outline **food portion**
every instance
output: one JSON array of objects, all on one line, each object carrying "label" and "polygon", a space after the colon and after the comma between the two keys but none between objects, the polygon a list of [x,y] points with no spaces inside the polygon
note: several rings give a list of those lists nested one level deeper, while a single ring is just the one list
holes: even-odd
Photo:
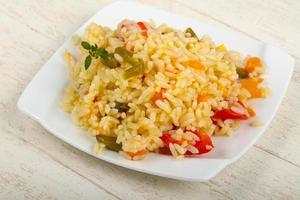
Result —
[{"label": "food portion", "polygon": [[64,55],[70,74],[70,80],[63,99],[62,108],[70,114],[73,121],[80,127],[88,132],[97,141],[94,150],[97,154],[105,148],[118,152],[128,159],[137,160],[141,159],[150,152],[172,155],[177,158],[181,158],[185,156],[196,156],[211,151],[214,147],[211,136],[230,135],[238,126],[239,121],[248,119],[255,116],[255,111],[249,104],[248,99],[260,99],[266,96],[267,90],[262,87],[265,65],[260,58],[253,56],[242,58],[238,52],[228,50],[224,44],[217,45],[207,36],[199,37],[192,28],[188,27],[184,30],[178,30],[163,24],[158,26],[151,22],[124,20],[114,30],[92,23],[86,29],[84,35],[75,37],[79,54],[76,58],[67,50]]}]

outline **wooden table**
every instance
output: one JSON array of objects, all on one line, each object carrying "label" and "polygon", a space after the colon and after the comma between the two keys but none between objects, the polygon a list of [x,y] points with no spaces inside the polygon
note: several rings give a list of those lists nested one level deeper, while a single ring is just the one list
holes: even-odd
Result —
[{"label": "wooden table", "polygon": [[293,76],[287,92],[278,112],[267,131],[251,149],[238,161],[231,165],[210,181],[206,183],[196,183],[171,180],[128,170],[99,160],[82,152],[63,142],[50,134],[37,123],[19,112],[16,107],[16,103],[22,91],[34,75],[64,41],[71,34],[84,22],[101,8],[111,2],[107,0],[53,0],[49,1],[33,0],[22,1],[12,0],[0,0],[0,124],[0,199],[154,199],[300,199],[300,44],[300,1],[296,0],[275,1],[271,0],[228,0],[199,1],[195,0],[167,0],[161,1],[145,0],[139,1],[208,23],[228,27],[254,38],[286,49],[297,60]]}]

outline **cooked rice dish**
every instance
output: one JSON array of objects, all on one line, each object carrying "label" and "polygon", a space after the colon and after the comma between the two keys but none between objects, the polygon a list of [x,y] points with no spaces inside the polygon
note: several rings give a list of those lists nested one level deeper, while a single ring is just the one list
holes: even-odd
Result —
[{"label": "cooked rice dish", "polygon": [[138,22],[130,20],[122,20],[115,30],[93,23],[88,26],[82,36],[74,36],[73,40],[80,54],[75,57],[67,50],[64,55],[70,75],[69,85],[66,89],[62,104],[63,109],[70,114],[74,123],[89,133],[96,141],[94,148],[95,154],[106,148],[118,152],[129,159],[136,160],[142,159],[149,152],[168,154],[178,158],[206,153],[213,149],[212,136],[230,135],[238,126],[239,121],[248,119],[255,116],[255,110],[249,106],[248,100],[255,98],[264,98],[268,91],[261,86],[265,65],[260,58],[252,56],[244,58],[236,51],[229,51],[224,44],[217,45],[207,36],[200,37],[190,28],[183,30],[177,30],[164,24],[156,26],[154,22]]}]

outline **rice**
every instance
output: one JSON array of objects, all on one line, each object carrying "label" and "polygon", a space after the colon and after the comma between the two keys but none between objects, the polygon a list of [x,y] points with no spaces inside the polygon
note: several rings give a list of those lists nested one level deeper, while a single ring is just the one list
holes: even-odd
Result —
[{"label": "rice", "polygon": [[[109,148],[110,143],[97,139],[103,136],[114,138],[121,154],[128,159],[135,160],[142,159],[149,152],[158,152],[163,147],[167,147],[174,157],[180,158],[188,152],[195,154],[201,153],[195,145],[202,143],[201,134],[214,135],[230,135],[237,126],[238,121],[230,119],[214,119],[216,112],[220,110],[228,109],[240,115],[250,115],[244,106],[251,95],[251,91],[240,84],[236,67],[243,67],[250,57],[243,59],[239,53],[234,51],[227,51],[224,45],[220,47],[215,45],[209,36],[198,37],[186,32],[174,29],[165,25],[156,26],[152,23],[143,22],[147,32],[134,21],[124,19],[115,30],[92,23],[86,29],[84,34],[80,37],[76,35],[73,39],[74,44],[84,41],[91,45],[96,45],[106,50],[105,56],[111,55],[118,65],[110,67],[104,62],[104,58],[100,59],[92,56],[90,66],[86,66],[86,60],[91,51],[87,51],[83,45],[78,48],[79,53],[76,58],[67,50],[64,55],[70,74],[70,80],[63,99],[62,106],[64,110],[69,113],[75,124],[87,131],[99,141],[94,147],[95,153],[100,153],[105,146]],[[125,78],[126,71],[142,65],[143,72],[129,78]],[[250,78],[256,78],[263,74],[265,65],[248,74]],[[131,61],[121,53],[114,53],[118,47],[132,53]],[[170,134],[175,143],[166,144],[162,137],[166,133]],[[206,150],[213,149],[212,143],[206,145]],[[199,95],[208,96],[199,101]],[[262,93],[266,94],[266,89],[261,87]],[[137,61],[141,65],[134,65]]]}]

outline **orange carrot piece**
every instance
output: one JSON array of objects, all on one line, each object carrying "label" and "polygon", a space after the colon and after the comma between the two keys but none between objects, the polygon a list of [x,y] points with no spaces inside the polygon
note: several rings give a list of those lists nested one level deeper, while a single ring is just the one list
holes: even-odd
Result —
[{"label": "orange carrot piece", "polygon": [[263,92],[262,88],[257,87],[259,86],[259,84],[264,80],[261,78],[250,78],[246,79],[242,79],[240,82],[242,87],[248,90],[251,95],[251,98],[259,98],[263,97]]},{"label": "orange carrot piece", "polygon": [[204,66],[203,65],[200,61],[201,60],[190,60],[188,61],[182,62],[181,64],[186,67],[192,67],[196,69],[203,69]]},{"label": "orange carrot piece", "polygon": [[255,57],[250,57],[247,61],[246,66],[245,68],[248,73],[250,73],[254,71],[256,69],[254,68],[261,67],[262,67],[262,63],[260,59],[261,58]]},{"label": "orange carrot piece", "polygon": [[160,92],[156,92],[152,97],[152,101],[155,102],[158,100],[163,100],[164,99],[163,94],[165,91],[164,89],[161,89]]},{"label": "orange carrot piece", "polygon": [[148,35],[147,31],[142,31],[141,34],[142,35],[145,37],[148,37]]},{"label": "orange carrot piece", "polygon": [[256,116],[256,114],[254,110],[250,107],[247,107],[247,111],[248,111],[250,117],[252,117]]},{"label": "orange carrot piece", "polygon": [[145,155],[145,151],[143,150],[139,150],[141,151],[138,151],[134,153],[130,152],[126,152],[128,155],[132,157],[137,156],[141,156]]},{"label": "orange carrot piece", "polygon": [[203,102],[205,102],[209,100],[210,96],[208,95],[200,95],[200,93],[197,97],[197,101],[198,103]]}]

